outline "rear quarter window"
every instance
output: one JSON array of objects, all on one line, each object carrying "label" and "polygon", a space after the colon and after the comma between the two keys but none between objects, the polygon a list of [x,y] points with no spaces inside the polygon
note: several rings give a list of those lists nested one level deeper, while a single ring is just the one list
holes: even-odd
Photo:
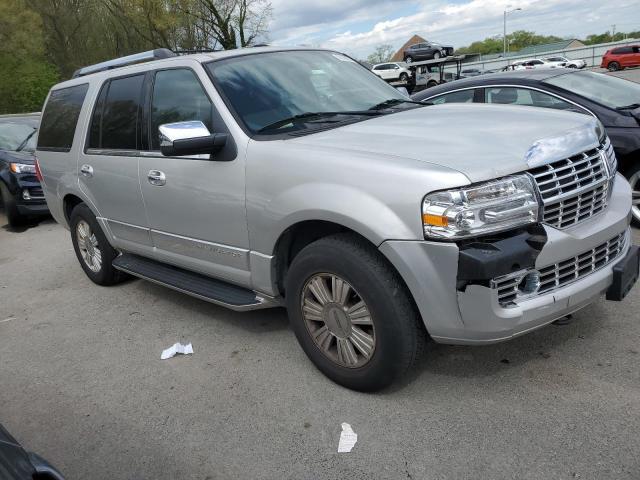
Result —
[{"label": "rear quarter window", "polygon": [[88,83],[76,86],[54,90],[50,95],[43,114],[38,137],[38,150],[43,150],[67,152],[71,149],[79,116],[88,88]]}]

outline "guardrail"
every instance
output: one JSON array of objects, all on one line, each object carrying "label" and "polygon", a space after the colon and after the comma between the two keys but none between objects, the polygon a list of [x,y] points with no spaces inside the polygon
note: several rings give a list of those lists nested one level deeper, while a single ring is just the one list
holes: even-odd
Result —
[{"label": "guardrail", "polygon": [[[521,59],[544,57],[549,57],[559,55],[567,58],[571,60],[585,60],[587,67],[599,66],[603,55],[609,49],[621,46],[640,43],[640,39],[628,39],[621,41],[604,43],[577,48],[542,52],[538,54],[531,53],[526,55],[516,55],[488,60],[480,60],[473,62],[463,63],[463,68],[470,68],[474,67],[486,70],[500,69]],[[452,71],[453,69],[445,67],[445,71]]]}]

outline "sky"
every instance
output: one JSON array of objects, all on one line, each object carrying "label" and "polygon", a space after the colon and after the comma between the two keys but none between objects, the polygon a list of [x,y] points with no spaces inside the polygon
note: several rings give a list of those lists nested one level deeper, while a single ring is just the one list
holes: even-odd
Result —
[{"label": "sky", "polygon": [[335,49],[363,59],[380,44],[390,44],[397,50],[415,33],[429,40],[460,47],[491,36],[503,34],[503,12],[506,7],[523,9],[508,15],[507,30],[530,30],[540,34],[574,38],[580,38],[592,33],[603,33],[616,25],[616,31],[640,30],[640,0],[429,0],[272,0],[273,16],[270,27],[270,44],[284,46],[305,45]]}]

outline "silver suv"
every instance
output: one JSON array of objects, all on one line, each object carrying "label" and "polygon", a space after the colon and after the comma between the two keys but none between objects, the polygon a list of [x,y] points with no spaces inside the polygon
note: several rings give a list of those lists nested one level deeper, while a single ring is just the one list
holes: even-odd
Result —
[{"label": "silver suv", "polygon": [[616,173],[616,159],[603,129],[592,116],[524,107],[455,104],[429,107],[409,100],[349,57],[333,51],[265,47],[185,56],[156,51],[88,67],[51,90],[44,111],[36,154],[48,205],[56,220],[69,228],[76,255],[87,276],[98,285],[114,285],[131,274],[238,311],[286,305],[293,329],[304,351],[321,371],[338,383],[357,390],[379,390],[412,366],[430,337],[437,342],[475,345],[503,341],[548,324],[596,301],[601,294],[620,301],[638,277],[638,249],[630,244],[631,190],[626,180]]}]

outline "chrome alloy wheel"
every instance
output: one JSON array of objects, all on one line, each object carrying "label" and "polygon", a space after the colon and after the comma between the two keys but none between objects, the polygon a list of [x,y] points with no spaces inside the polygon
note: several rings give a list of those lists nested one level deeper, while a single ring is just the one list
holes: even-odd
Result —
[{"label": "chrome alloy wheel", "polygon": [[97,238],[88,223],[84,220],[80,220],[76,227],[76,236],[79,250],[83,260],[90,270],[97,273],[102,269],[102,257]]},{"label": "chrome alloy wheel", "polygon": [[313,276],[306,282],[302,291],[301,304],[303,318],[307,329],[317,347],[329,359],[334,363],[349,368],[359,368],[368,363],[372,357],[376,346],[375,329],[368,307],[356,290],[345,280],[334,274],[321,273]]},{"label": "chrome alloy wheel", "polygon": [[633,215],[637,222],[640,222],[640,170],[634,173],[628,180],[630,185],[632,189],[632,211]]}]

